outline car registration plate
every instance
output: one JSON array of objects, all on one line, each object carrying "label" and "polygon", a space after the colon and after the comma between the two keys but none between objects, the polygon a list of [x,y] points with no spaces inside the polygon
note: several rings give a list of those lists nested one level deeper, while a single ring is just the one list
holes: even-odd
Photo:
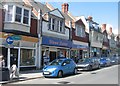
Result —
[{"label": "car registration plate", "polygon": [[45,71],[44,74],[51,74],[49,72]]}]

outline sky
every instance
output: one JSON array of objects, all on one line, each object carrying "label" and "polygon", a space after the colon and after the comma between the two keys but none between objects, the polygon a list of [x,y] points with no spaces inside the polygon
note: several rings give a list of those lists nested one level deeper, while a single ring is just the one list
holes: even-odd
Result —
[{"label": "sky", "polygon": [[[91,2],[78,2],[80,1],[72,2],[67,2],[69,5],[69,12],[74,16],[85,16],[87,18],[88,16],[92,16],[94,21],[98,23],[99,23],[99,25],[103,24],[104,23],[110,25],[108,26],[112,26],[113,30],[113,33],[118,34],[118,4],[117,0],[116,2],[114,2],[111,0],[109,1],[111,2],[93,2],[95,1]],[[61,10],[61,4],[63,4],[63,2],[48,2],[55,8],[59,8],[57,9]]]}]

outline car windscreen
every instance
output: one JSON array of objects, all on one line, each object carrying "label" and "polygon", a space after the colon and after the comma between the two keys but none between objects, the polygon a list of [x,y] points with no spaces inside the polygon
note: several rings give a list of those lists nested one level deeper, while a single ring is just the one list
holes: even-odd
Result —
[{"label": "car windscreen", "polygon": [[82,61],[83,62],[90,62],[91,60],[87,58]]},{"label": "car windscreen", "polygon": [[106,58],[100,58],[100,61],[106,60]]},{"label": "car windscreen", "polygon": [[49,64],[51,65],[58,65],[62,64],[63,60],[61,59],[58,59],[54,60],[54,61]]}]

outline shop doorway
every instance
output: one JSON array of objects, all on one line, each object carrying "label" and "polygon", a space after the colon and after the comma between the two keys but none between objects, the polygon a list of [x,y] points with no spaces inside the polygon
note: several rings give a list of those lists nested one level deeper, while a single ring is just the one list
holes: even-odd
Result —
[{"label": "shop doorway", "polygon": [[5,59],[5,67],[7,67],[7,57],[8,49],[4,47],[2,47],[0,48],[0,52],[3,56],[4,61]]},{"label": "shop doorway", "polygon": [[16,64],[17,67],[18,65],[18,49],[11,48],[10,51],[10,66],[13,66],[11,65]]},{"label": "shop doorway", "polygon": [[52,51],[50,51],[50,62],[54,60],[55,58],[56,60],[56,52]]}]

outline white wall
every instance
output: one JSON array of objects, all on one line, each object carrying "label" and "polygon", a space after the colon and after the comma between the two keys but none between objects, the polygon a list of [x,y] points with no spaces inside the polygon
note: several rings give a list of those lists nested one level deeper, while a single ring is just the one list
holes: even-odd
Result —
[{"label": "white wall", "polygon": [[28,32],[30,33],[30,27],[26,25],[19,24],[15,23],[5,23],[4,25],[4,29],[11,30],[15,30],[19,31]]},{"label": "white wall", "polygon": [[94,47],[102,48],[103,40],[103,34],[96,31],[92,31],[91,35],[90,39],[91,37],[91,46]]}]

